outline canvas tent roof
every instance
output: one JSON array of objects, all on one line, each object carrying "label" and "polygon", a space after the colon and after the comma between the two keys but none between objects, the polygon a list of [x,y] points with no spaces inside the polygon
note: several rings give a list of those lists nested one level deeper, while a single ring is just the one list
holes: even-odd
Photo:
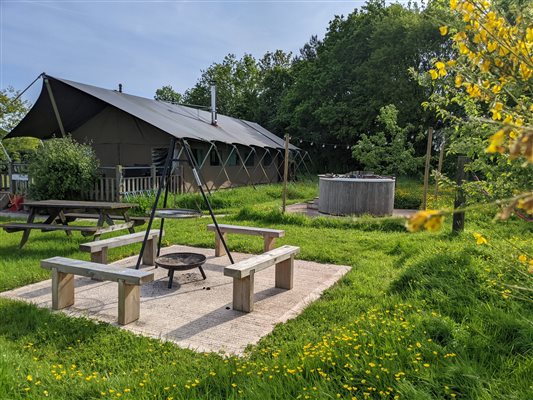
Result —
[{"label": "canvas tent roof", "polygon": [[[65,132],[72,132],[110,106],[122,111],[149,124],[163,132],[180,139],[187,139],[280,149],[284,148],[284,141],[258,124],[222,115],[217,116],[218,126],[211,125],[211,113],[193,108],[145,98],[45,75],[50,85]],[[44,80],[43,85],[37,101],[25,117],[5,138],[28,136],[44,139],[59,135],[60,130]],[[292,150],[298,150],[296,146],[290,145]]]}]

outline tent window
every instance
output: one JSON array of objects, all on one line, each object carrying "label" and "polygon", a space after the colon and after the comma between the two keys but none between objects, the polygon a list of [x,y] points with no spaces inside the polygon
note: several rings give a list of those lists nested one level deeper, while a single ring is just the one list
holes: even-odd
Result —
[{"label": "tent window", "polygon": [[152,164],[156,166],[157,167],[164,167],[168,153],[168,148],[152,148],[152,155],[151,153]]},{"label": "tent window", "polygon": [[239,158],[236,152],[234,151],[230,156],[228,162],[228,166],[237,166],[239,161]]},{"label": "tent window", "polygon": [[270,152],[267,152],[263,159],[263,166],[267,167],[271,165],[273,160],[272,161],[272,156]]},{"label": "tent window", "polygon": [[196,148],[192,148],[191,151],[192,151],[192,155],[196,164],[199,166],[203,162],[204,158],[204,149]]},{"label": "tent window", "polygon": [[251,150],[250,152],[247,152],[245,156],[244,155],[246,161],[245,164],[245,166],[254,166],[255,158],[255,152],[254,154]]},{"label": "tent window", "polygon": [[220,166],[220,160],[217,152],[213,149],[210,154],[210,165],[213,166]]}]

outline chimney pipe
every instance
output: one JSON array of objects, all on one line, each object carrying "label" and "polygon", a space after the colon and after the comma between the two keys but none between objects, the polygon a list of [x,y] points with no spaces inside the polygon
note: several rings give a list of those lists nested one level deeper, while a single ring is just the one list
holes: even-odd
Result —
[{"label": "chimney pipe", "polygon": [[122,92],[122,85],[120,82],[118,85],[118,90],[121,94]]},{"label": "chimney pipe", "polygon": [[217,126],[217,120],[216,101],[216,86],[215,82],[211,82],[211,116],[212,120],[211,123],[213,126]]}]

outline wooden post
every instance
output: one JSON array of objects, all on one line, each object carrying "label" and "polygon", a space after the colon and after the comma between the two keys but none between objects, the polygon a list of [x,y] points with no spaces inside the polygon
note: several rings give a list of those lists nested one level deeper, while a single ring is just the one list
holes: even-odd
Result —
[{"label": "wooden post", "polygon": [[59,310],[74,304],[74,290],[75,286],[74,281],[74,275],[58,271],[58,268],[52,268],[52,308],[55,310]]},{"label": "wooden post", "polygon": [[[220,257],[226,255],[226,252],[221,239],[217,232],[215,230],[215,255],[216,257]],[[222,236],[222,237],[226,243],[227,239],[227,233],[223,231]]]},{"label": "wooden post", "polygon": [[157,253],[158,248],[157,237],[151,237],[147,242],[147,244],[144,252],[143,255],[142,261],[144,265],[155,265],[155,260]]},{"label": "wooden post", "polygon": [[293,288],[294,274],[294,256],[291,256],[290,258],[284,261],[278,263],[275,267],[275,287],[289,290]]},{"label": "wooden post", "polygon": [[233,309],[239,311],[248,312],[252,312],[254,308],[254,271],[251,271],[249,276],[245,277],[241,279],[237,278],[233,278]]},{"label": "wooden post", "polygon": [[[466,200],[465,197],[464,191],[462,188],[463,181],[465,180],[465,166],[469,159],[465,156],[458,156],[456,178],[457,189],[454,204],[454,211],[459,208],[464,206]],[[464,230],[465,212],[454,212],[453,216],[452,231],[455,232],[461,232]]]},{"label": "wooden post", "polygon": [[[441,142],[437,171],[440,176],[441,170],[442,172],[442,167],[444,155],[444,150],[446,142],[446,138],[443,134],[442,144]],[[438,194],[438,179],[437,177],[435,184],[435,199],[437,198]]]},{"label": "wooden post", "polygon": [[289,153],[289,140],[290,138],[288,134],[285,134],[285,142],[284,163],[284,179],[282,195],[282,212],[285,213],[286,209],[287,184],[288,179],[288,175]]},{"label": "wooden post", "polygon": [[121,165],[116,165],[115,172],[116,172],[115,179],[115,186],[116,190],[115,197],[116,201],[119,202],[122,200],[122,195],[124,191],[123,169]]},{"label": "wooden post", "polygon": [[139,319],[140,313],[140,286],[125,283],[124,280],[118,280],[118,321],[119,325],[125,325],[130,323]]},{"label": "wooden post", "polygon": [[13,182],[13,167],[12,162],[9,162],[8,165],[8,176],[9,190],[11,194],[15,194],[15,192]]},{"label": "wooden post", "polygon": [[155,191],[155,189],[156,191],[158,186],[157,181],[157,170],[155,165],[153,163],[151,166],[151,189]]},{"label": "wooden post", "polygon": [[433,133],[433,129],[431,126],[428,130],[428,136],[426,156],[425,164],[424,181],[424,188],[422,205],[422,209],[425,210],[427,207],[427,195],[429,179],[429,173],[431,153],[432,139]]}]

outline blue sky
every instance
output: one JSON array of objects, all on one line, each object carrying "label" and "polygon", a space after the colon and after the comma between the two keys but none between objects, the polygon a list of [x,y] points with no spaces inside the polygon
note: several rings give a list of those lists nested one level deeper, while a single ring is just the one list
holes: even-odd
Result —
[{"label": "blue sky", "polygon": [[[336,15],[346,15],[365,1],[116,1],[24,1],[0,0],[0,69],[0,89],[11,85],[16,89],[23,89],[41,72],[72,80],[112,89],[123,82],[125,92],[151,98],[157,88],[169,84],[176,90],[181,92],[194,85],[202,70],[223,58],[227,53],[233,53],[240,57],[246,52],[258,58],[268,51],[279,49],[296,53],[313,34],[323,36],[331,19]],[[28,93],[27,99],[35,100],[39,85]]]}]

